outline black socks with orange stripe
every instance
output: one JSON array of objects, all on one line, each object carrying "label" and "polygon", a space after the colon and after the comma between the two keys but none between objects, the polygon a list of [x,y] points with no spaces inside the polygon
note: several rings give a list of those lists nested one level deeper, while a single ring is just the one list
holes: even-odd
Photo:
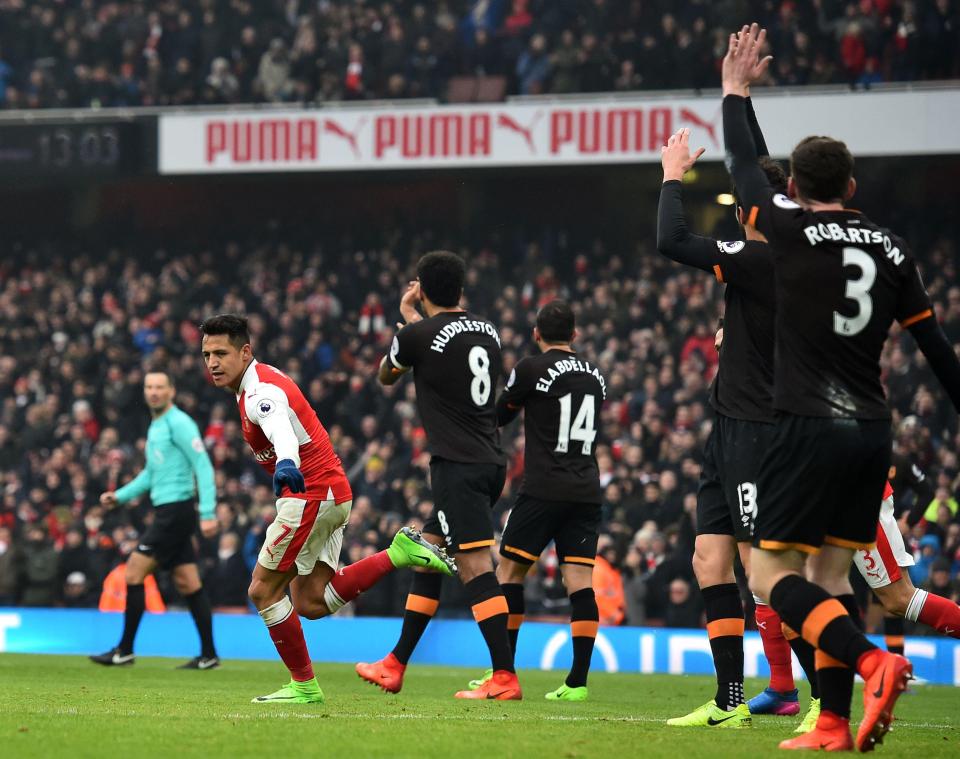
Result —
[{"label": "black socks with orange stripe", "polygon": [[524,587],[522,583],[503,583],[501,588],[507,602],[508,610],[507,630],[511,648],[515,656],[519,631],[524,619],[525,610]]},{"label": "black socks with orange stripe", "polygon": [[473,614],[490,652],[492,670],[497,671],[505,670],[514,673],[514,657],[507,631],[508,607],[507,602],[494,573],[490,571],[477,576],[463,585],[470,601]]},{"label": "black socks with orange stripe", "polygon": [[845,607],[846,596],[839,599],[833,597],[822,588],[797,575],[789,575],[778,582],[771,591],[770,598],[771,605],[787,625],[801,634],[806,641],[854,671],[860,658],[876,648],[859,629]]},{"label": "black socks with orange stripe", "polygon": [[744,614],[738,586],[734,583],[709,586],[701,590],[705,606],[708,634],[716,671],[717,683],[716,703],[719,708],[729,711],[744,702],[743,680],[744,660],[743,648]]},{"label": "black socks with orange stripe", "polygon": [[412,653],[438,608],[443,575],[432,573],[414,572],[411,587],[406,604],[400,637],[392,653],[400,663],[406,665]]},{"label": "black socks with orange stripe", "polygon": [[571,614],[571,632],[573,651],[573,662],[565,683],[569,688],[582,687],[586,685],[599,624],[599,613],[593,588],[586,588],[570,594]]},{"label": "black socks with orange stripe", "polygon": [[[821,708],[845,719],[849,719],[854,683],[854,669],[818,649],[815,654],[816,672],[821,691]],[[846,611],[850,619],[859,629],[860,625],[860,611],[853,594],[847,594],[835,597]]]},{"label": "black socks with orange stripe", "polygon": [[883,622],[883,626],[885,645],[888,652],[900,655],[904,654],[905,635],[904,618],[885,616]]}]

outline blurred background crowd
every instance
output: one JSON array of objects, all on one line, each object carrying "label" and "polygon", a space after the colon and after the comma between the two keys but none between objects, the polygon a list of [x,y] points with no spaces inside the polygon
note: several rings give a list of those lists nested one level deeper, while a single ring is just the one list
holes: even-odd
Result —
[{"label": "blurred background crowd", "polygon": [[956,0],[692,0],[682,3],[659,0],[209,0],[0,0],[0,108],[147,106],[264,102],[302,103],[379,98],[499,99],[508,94],[570,93],[715,87],[731,20],[757,20],[768,29],[776,55],[767,83],[776,85],[839,84],[868,87],[881,82],[957,77],[960,13]]},{"label": "blurred background crowd", "polygon": [[[691,568],[699,461],[711,423],[707,389],[718,363],[714,334],[722,306],[722,286],[705,274],[680,267],[658,256],[649,233],[628,249],[598,237],[498,235],[476,242],[385,226],[371,231],[364,243],[344,237],[305,237],[265,224],[270,232],[187,251],[164,246],[142,236],[95,250],[62,239],[27,245],[4,241],[0,265],[0,605],[96,606],[106,575],[130,553],[153,513],[147,500],[105,511],[97,496],[126,482],[142,465],[148,415],[140,389],[145,368],[164,367],[177,379],[177,403],[197,420],[216,470],[220,535],[199,543],[203,576],[216,607],[242,610],[250,571],[274,511],[270,483],[243,443],[233,397],[208,384],[199,353],[198,322],[217,311],[250,314],[256,357],[280,367],[298,381],[329,432],[354,487],[355,501],[341,561],[349,563],[383,547],[401,524],[421,522],[432,508],[424,434],[417,414],[412,380],[384,389],[376,383],[376,368],[393,335],[401,290],[420,254],[443,246],[463,254],[468,263],[466,305],[500,325],[506,370],[533,348],[530,336],[536,308],[554,297],[570,298],[578,313],[580,351],[603,368],[608,386],[597,451],[602,480],[604,523],[596,575],[602,622],[692,627],[701,624],[701,603]],[[913,581],[957,600],[960,551],[958,432],[956,418],[908,334],[894,330],[884,355],[884,377],[896,418],[899,448],[936,481],[937,498],[906,542],[918,560]],[[919,254],[927,284],[950,340],[960,349],[960,299],[954,246],[937,238]],[[565,615],[566,601],[553,552],[546,553],[527,589],[529,615]],[[354,603],[354,614],[400,613],[409,579],[399,572]],[[502,433],[509,460],[508,485],[495,514],[501,525],[523,472],[523,439],[519,422]],[[443,607],[448,614],[469,613],[458,597],[458,583],[447,582]],[[176,592],[161,574],[159,586],[167,603],[177,604]],[[910,494],[899,494],[898,507],[909,505]]]}]

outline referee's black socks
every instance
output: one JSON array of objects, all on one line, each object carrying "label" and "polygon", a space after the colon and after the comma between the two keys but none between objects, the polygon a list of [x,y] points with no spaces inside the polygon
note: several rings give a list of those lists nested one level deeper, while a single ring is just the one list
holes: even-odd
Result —
[{"label": "referee's black socks", "polygon": [[414,572],[410,591],[407,598],[400,637],[392,652],[395,657],[401,664],[406,665],[415,648],[437,610],[442,586],[442,575],[436,573]]},{"label": "referee's black socks", "polygon": [[145,608],[145,591],[143,583],[127,585],[126,599],[123,634],[119,644],[120,654],[125,655],[133,653],[134,642]]},{"label": "referee's black socks", "polygon": [[715,666],[717,680],[716,703],[719,708],[729,711],[744,702],[743,678],[744,658],[743,650],[744,614],[738,586],[734,583],[725,583],[702,588],[701,593],[704,601],[708,635]]},{"label": "referee's black socks", "polygon": [[205,588],[201,586],[197,591],[185,597],[190,612],[198,631],[201,644],[201,657],[206,658],[216,658],[216,652],[213,639],[211,606]]},{"label": "referee's black socks", "polygon": [[507,633],[508,605],[504,595],[493,571],[488,571],[476,577],[463,585],[470,601],[473,614],[490,652],[492,670],[514,672],[513,653]]}]

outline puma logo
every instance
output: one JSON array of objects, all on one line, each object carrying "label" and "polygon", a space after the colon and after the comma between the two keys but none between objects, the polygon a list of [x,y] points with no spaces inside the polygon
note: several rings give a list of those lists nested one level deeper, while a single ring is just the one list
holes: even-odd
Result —
[{"label": "puma logo", "polygon": [[498,114],[497,121],[497,126],[504,128],[517,133],[524,139],[531,153],[536,153],[535,147],[532,134],[534,128],[543,114],[539,110],[535,116],[529,127],[522,127],[517,121],[507,114],[503,113]]},{"label": "puma logo", "polygon": [[716,136],[716,128],[714,124],[706,121],[693,111],[687,108],[681,108],[679,114],[681,120],[688,122],[701,129],[707,132],[715,147],[719,148],[719,143]]},{"label": "puma logo", "polygon": [[328,118],[324,120],[324,131],[345,140],[350,146],[355,157],[360,160],[361,156],[358,144],[358,136],[366,122],[366,117],[362,117],[357,123],[357,127],[353,132],[349,131],[333,120]]}]

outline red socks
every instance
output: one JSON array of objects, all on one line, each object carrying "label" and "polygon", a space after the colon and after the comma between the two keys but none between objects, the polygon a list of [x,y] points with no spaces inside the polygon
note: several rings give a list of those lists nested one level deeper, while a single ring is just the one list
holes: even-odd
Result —
[{"label": "red socks", "polygon": [[916,620],[935,629],[942,634],[955,638],[960,638],[960,606],[945,598],[932,593],[928,593]]},{"label": "red socks", "polygon": [[787,692],[796,689],[792,670],[791,647],[782,632],[780,616],[766,604],[756,603],[755,618],[758,631],[761,637],[765,655],[769,663],[771,674],[769,687],[774,691]]},{"label": "red socks", "polygon": [[300,682],[308,681],[314,678],[314,672],[298,615],[294,611],[290,599],[285,596],[282,600],[259,612],[265,623],[280,656],[290,672],[293,680]]},{"label": "red socks", "polygon": [[396,569],[385,550],[367,557],[336,572],[325,590],[324,599],[329,611],[333,613],[371,587],[386,575]]}]

